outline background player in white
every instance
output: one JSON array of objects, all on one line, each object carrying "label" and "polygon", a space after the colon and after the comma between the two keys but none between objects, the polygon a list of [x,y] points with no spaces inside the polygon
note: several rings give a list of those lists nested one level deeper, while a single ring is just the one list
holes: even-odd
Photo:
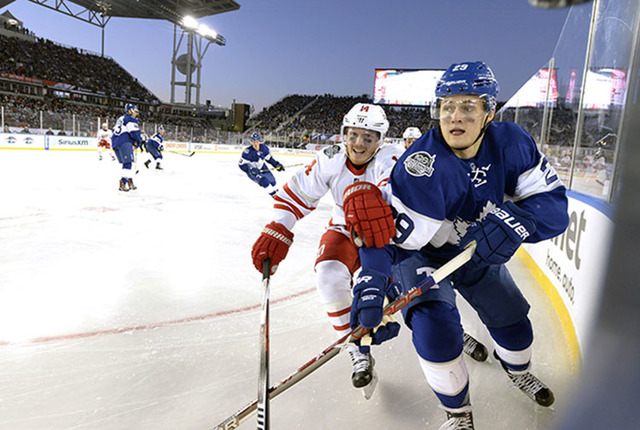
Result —
[{"label": "background player in white", "polygon": [[[412,330],[412,340],[428,383],[446,410],[448,419],[440,429],[473,429],[467,368],[462,358],[463,334],[453,288],[475,309],[495,342],[494,354],[513,383],[542,406],[549,406],[555,401],[552,391],[530,372],[532,354],[533,330],[527,314],[530,306],[511,277],[505,265],[523,241],[532,243],[551,238],[563,232],[568,224],[566,189],[529,134],[517,124],[506,122],[494,123],[498,85],[492,72],[483,62],[452,64],[436,85],[436,101],[432,106],[432,118],[439,120],[439,127],[431,130],[415,142],[402,156],[393,170],[385,192],[393,206],[396,225],[395,245],[360,249],[362,273],[355,286],[351,324],[373,327],[380,323],[384,296],[396,297],[396,287],[406,290],[419,283],[425,272],[439,267],[473,241],[478,244],[471,261],[439,284],[438,289],[430,289],[404,309],[405,322]],[[366,226],[369,221],[367,209],[352,212],[345,208],[349,228],[366,243],[370,243]]]},{"label": "background player in white", "polygon": [[261,137],[259,133],[253,133],[250,139],[251,145],[245,148],[239,161],[239,168],[245,172],[249,178],[262,187],[266,189],[270,196],[274,196],[278,190],[276,186],[276,180],[274,176],[269,170],[265,163],[270,163],[277,171],[284,171],[285,169],[283,165],[273,158],[267,145],[261,143]]},{"label": "background player in white", "polygon": [[403,137],[405,149],[408,149],[422,134],[419,128],[415,127],[408,127],[403,133]]},{"label": "background player in white", "polygon": [[154,159],[156,162],[156,170],[163,170],[161,163],[163,158],[162,151],[164,150],[163,141],[163,137],[165,130],[163,126],[159,126],[158,131],[152,136],[146,140],[145,146],[148,153],[149,157],[144,163],[145,167],[149,169],[149,165]]},{"label": "background player in white", "polygon": [[103,123],[101,128],[97,134],[98,145],[97,147],[99,155],[99,160],[103,160],[103,152],[107,151],[111,156],[112,160],[115,160],[115,156],[113,152],[111,146],[111,140],[112,132],[108,128],[108,123]]},{"label": "background player in white", "polygon": [[116,123],[113,130],[112,143],[113,149],[119,162],[122,166],[121,177],[120,176],[119,187],[120,191],[125,191],[134,190],[137,188],[134,184],[132,178],[132,166],[135,161],[134,152],[134,143],[139,144],[141,137],[137,119],[139,113],[137,108],[134,104],[128,103],[125,106],[125,114],[117,119]]},{"label": "background player in white", "polygon": [[[265,258],[271,258],[271,270],[273,274],[286,255],[294,237],[292,230],[296,222],[314,210],[323,196],[330,192],[335,203],[329,224],[320,241],[315,268],[317,275],[317,291],[331,323],[340,338],[349,332],[352,277],[360,265],[357,248],[350,242],[344,219],[343,204],[349,204],[342,199],[346,189],[352,197],[359,195],[358,185],[362,182],[378,184],[387,180],[390,170],[404,150],[400,145],[381,145],[389,126],[384,110],[380,106],[358,103],[344,117],[341,129],[341,143],[319,151],[314,161],[297,172],[275,196],[273,220],[267,224],[252,249],[253,264],[258,271],[262,272],[262,263]],[[370,384],[374,377],[370,347],[350,344],[348,348],[353,367],[352,382],[355,387],[361,388]],[[386,330],[382,329],[376,333],[375,343],[399,329],[399,323],[393,322]],[[371,235],[377,237],[379,229],[394,230],[393,219],[384,225],[373,225]],[[383,200],[380,206],[382,220],[386,222],[385,210],[390,217],[390,209]]]}]

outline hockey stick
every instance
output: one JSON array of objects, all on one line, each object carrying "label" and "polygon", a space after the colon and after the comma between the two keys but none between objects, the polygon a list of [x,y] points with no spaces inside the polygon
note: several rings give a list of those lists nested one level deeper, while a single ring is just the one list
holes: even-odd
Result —
[{"label": "hockey stick", "polygon": [[268,394],[269,384],[269,291],[270,272],[271,268],[270,259],[266,258],[263,262],[262,268],[263,274],[263,300],[261,313],[260,336],[260,364],[258,385],[257,414],[257,430],[269,430],[269,398]]},{"label": "hockey stick", "polygon": [[[299,164],[295,164],[284,166],[282,166],[286,169],[287,168],[296,167],[304,165],[304,163],[297,163]],[[275,167],[270,167],[272,168],[264,169],[260,170],[261,173],[273,170],[277,170],[276,169]]]},{"label": "hockey stick", "polygon": [[[360,325],[330,345],[317,355],[302,365],[298,369],[269,389],[269,399],[273,399],[306,377],[338,354],[341,350],[340,345],[351,338],[357,341],[369,331]],[[398,297],[384,309],[384,315],[392,315],[408,305],[411,301],[422,294],[422,292],[432,287],[469,261],[475,250],[475,241],[465,249],[465,250],[434,272],[428,277]],[[248,404],[216,426],[212,430],[229,430],[236,429],[244,419],[256,410],[258,400]]]},{"label": "hockey stick", "polygon": [[168,150],[167,152],[174,154],[181,155],[186,157],[190,157],[194,155],[195,153],[196,152],[185,153],[174,151]]}]

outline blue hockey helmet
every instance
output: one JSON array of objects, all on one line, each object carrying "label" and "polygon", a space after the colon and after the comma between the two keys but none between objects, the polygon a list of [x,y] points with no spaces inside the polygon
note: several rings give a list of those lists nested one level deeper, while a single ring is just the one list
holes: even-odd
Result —
[{"label": "blue hockey helmet", "polygon": [[474,62],[454,63],[445,71],[437,83],[435,93],[436,99],[454,95],[463,94],[478,95],[485,99],[487,112],[493,111],[496,107],[496,98],[499,91],[499,85],[491,69],[482,61]]},{"label": "blue hockey helmet", "polygon": [[165,129],[161,124],[158,128],[158,131],[164,131]]},{"label": "blue hockey helmet", "polygon": [[128,112],[130,110],[138,110],[135,104],[131,103],[127,103],[125,106],[125,112]]},{"label": "blue hockey helmet", "polygon": [[261,135],[259,133],[255,132],[251,135],[250,140],[256,140],[261,141]]}]

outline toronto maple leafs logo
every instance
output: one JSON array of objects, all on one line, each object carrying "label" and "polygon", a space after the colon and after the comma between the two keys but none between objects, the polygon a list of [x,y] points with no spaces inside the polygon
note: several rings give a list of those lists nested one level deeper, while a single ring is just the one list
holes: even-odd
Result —
[{"label": "toronto maple leafs logo", "polygon": [[465,220],[459,217],[456,218],[453,223],[453,232],[449,237],[450,241],[456,244],[460,244],[460,239],[466,235],[468,229],[477,222],[483,220],[487,215],[490,212],[498,206],[491,201],[487,201],[475,220],[471,221]]},{"label": "toronto maple leafs logo", "polygon": [[470,166],[472,171],[467,175],[470,177],[471,181],[476,188],[487,183],[487,174],[490,168],[491,168],[491,164],[483,167],[477,166],[473,162]]},{"label": "toronto maple leafs logo", "polygon": [[434,171],[433,165],[435,161],[436,155],[432,155],[428,153],[423,151],[419,151],[414,153],[407,158],[404,162],[405,170],[413,176],[426,176],[431,177]]}]

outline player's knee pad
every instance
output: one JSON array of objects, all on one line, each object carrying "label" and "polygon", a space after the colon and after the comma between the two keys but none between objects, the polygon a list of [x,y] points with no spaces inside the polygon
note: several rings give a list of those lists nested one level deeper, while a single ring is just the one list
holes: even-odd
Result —
[{"label": "player's knee pad", "polygon": [[456,307],[446,302],[434,301],[422,303],[411,309],[412,340],[416,350],[420,357],[428,361],[444,363],[452,361],[462,353],[463,347],[463,331],[460,321],[460,316]]},{"label": "player's knee pad", "polygon": [[462,403],[462,400],[466,397],[468,388],[468,372],[462,354],[461,354],[453,360],[440,363],[428,361],[420,358],[420,365],[429,385],[436,394],[443,395],[450,398],[450,407],[456,407],[456,403]]},{"label": "player's knee pad", "polygon": [[129,171],[132,167],[132,162],[126,162],[122,164],[123,169],[128,169]]},{"label": "player's knee pad", "polygon": [[496,343],[509,350],[522,350],[529,347],[533,342],[533,330],[529,317],[525,317],[516,323],[505,327],[487,327],[492,337]]},{"label": "player's knee pad", "polygon": [[317,283],[317,289],[321,302],[324,304],[340,301],[345,297],[349,298],[349,304],[351,295],[350,291],[352,279],[352,276],[349,270],[342,262],[335,260],[326,260],[317,263],[315,267]]}]

